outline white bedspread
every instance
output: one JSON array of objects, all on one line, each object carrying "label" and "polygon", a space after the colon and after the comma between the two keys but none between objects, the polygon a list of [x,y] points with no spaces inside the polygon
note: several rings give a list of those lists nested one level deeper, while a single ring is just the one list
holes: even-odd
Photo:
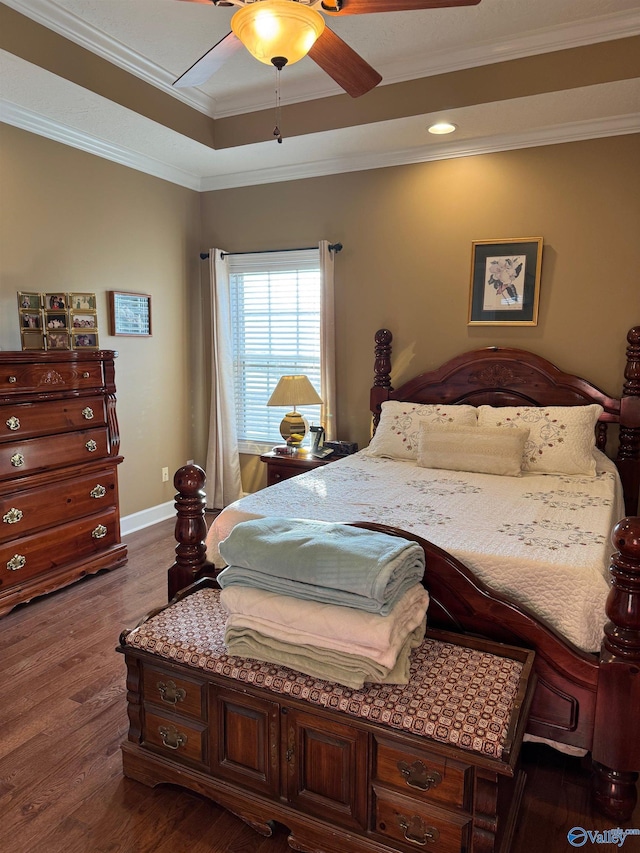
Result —
[{"label": "white bedspread", "polygon": [[525,474],[519,478],[421,468],[412,462],[368,456],[364,451],[250,495],[227,507],[215,521],[208,536],[208,558],[222,566],[217,547],[238,521],[253,517],[275,515],[343,522],[368,521],[383,523],[418,534],[457,557],[491,588],[514,598],[584,651],[597,651],[600,647],[605,616],[611,528],[624,515],[620,482],[614,464],[599,452],[596,477]]}]

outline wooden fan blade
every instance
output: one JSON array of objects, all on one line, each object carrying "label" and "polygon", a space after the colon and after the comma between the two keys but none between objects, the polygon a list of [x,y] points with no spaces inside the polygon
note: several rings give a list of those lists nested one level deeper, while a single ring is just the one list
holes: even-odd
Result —
[{"label": "wooden fan blade", "polygon": [[323,33],[310,50],[308,55],[314,61],[337,83],[352,97],[358,97],[368,92],[380,83],[382,79],[381,75],[376,71],[345,42],[329,28],[325,27]]},{"label": "wooden fan blade", "polygon": [[183,88],[196,86],[208,81],[230,57],[243,48],[242,44],[232,31],[230,32],[199,59],[172,84],[175,88]]},{"label": "wooden fan blade", "polygon": [[414,11],[427,9],[477,5],[482,0],[342,0],[341,4],[335,0],[323,0],[321,8],[327,15],[351,15],[384,12]]}]

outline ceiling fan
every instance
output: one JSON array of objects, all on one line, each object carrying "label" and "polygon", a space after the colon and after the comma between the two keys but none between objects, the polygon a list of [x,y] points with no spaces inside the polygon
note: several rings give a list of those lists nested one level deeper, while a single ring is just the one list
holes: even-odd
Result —
[{"label": "ceiling fan", "polygon": [[239,6],[231,21],[232,30],[177,79],[173,85],[179,88],[196,86],[205,82],[233,55],[244,46],[261,62],[273,65],[280,70],[307,55],[329,75],[343,90],[353,97],[358,97],[368,92],[381,82],[382,76],[326,25],[320,10],[327,16],[339,16],[476,5],[481,0],[182,0],[186,2],[208,3],[217,6]]}]

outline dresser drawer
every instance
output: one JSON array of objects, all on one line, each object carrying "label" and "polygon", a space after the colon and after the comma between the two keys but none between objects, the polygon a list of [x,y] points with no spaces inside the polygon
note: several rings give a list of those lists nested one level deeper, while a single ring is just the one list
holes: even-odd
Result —
[{"label": "dresser drawer", "polygon": [[0,396],[7,394],[18,394],[30,392],[49,393],[102,387],[104,383],[102,365],[101,361],[79,361],[71,360],[36,363],[21,363],[17,361],[11,364],[0,363]]},{"label": "dresser drawer", "polygon": [[376,736],[374,756],[374,780],[392,787],[401,793],[425,802],[432,802],[455,808],[468,808],[473,795],[473,774],[470,766],[456,760],[423,750],[412,750]]},{"label": "dresser drawer", "polygon": [[106,425],[104,398],[99,395],[68,400],[51,400],[32,403],[14,403],[0,406],[0,441],[14,441],[41,435]]},{"label": "dresser drawer", "polygon": [[8,479],[46,469],[57,468],[72,464],[92,461],[109,455],[108,428],[102,428],[25,440],[18,440],[10,444],[0,444],[0,479]]},{"label": "dresser drawer", "polygon": [[0,588],[21,583],[26,580],[105,549],[120,542],[118,514],[117,508],[113,507],[100,513],[35,534],[0,545]]},{"label": "dresser drawer", "polygon": [[188,679],[165,670],[151,667],[145,667],[143,675],[143,694],[145,702],[168,707],[181,715],[206,720],[206,694],[204,682]]},{"label": "dresser drawer", "polygon": [[436,853],[466,853],[469,849],[473,822],[470,814],[448,811],[438,807],[419,803],[374,786],[374,831],[383,836],[386,840],[391,839],[411,849],[421,847]]},{"label": "dresser drawer", "polygon": [[112,468],[92,474],[83,474],[74,478],[67,478],[47,486],[28,489],[0,497],[0,542],[4,542],[27,535],[35,530],[40,529],[95,513],[115,505],[117,492],[116,470]]},{"label": "dresser drawer", "polygon": [[143,731],[143,742],[146,746],[150,746],[175,760],[205,765],[207,761],[207,727],[172,714],[162,715],[145,707]]}]

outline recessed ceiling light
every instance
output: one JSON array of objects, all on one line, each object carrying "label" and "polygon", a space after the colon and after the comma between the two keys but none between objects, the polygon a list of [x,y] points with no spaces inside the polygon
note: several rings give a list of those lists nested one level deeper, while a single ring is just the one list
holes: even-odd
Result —
[{"label": "recessed ceiling light", "polygon": [[442,121],[434,124],[429,127],[428,130],[429,133],[437,135],[441,135],[448,134],[453,132],[457,129],[456,125],[446,121]]}]

